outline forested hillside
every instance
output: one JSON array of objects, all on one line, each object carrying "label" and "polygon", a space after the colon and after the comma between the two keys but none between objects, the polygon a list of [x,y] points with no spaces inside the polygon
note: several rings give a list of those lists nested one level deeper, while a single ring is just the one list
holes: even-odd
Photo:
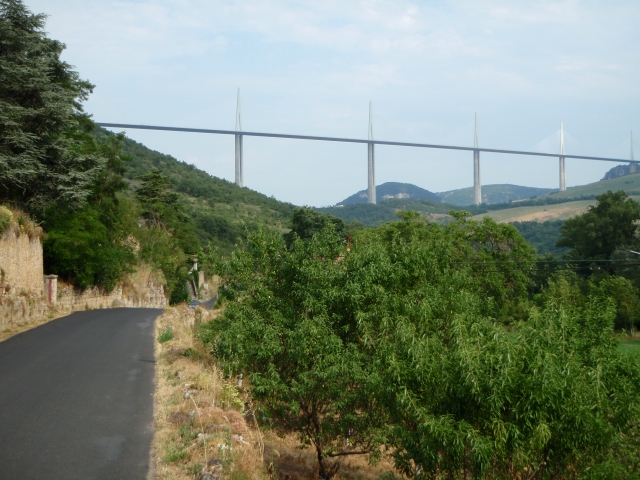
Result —
[{"label": "forested hillside", "polygon": [[[210,175],[194,166],[178,160],[171,156],[152,150],[133,140],[125,138],[123,142],[123,153],[131,159],[126,163],[125,177],[131,185],[139,185],[141,175],[160,170],[167,176],[173,189],[183,196],[187,215],[192,219],[198,236],[202,242],[210,242],[221,249],[221,253],[228,253],[239,237],[244,237],[246,228],[253,230],[260,224],[265,224],[280,230],[286,229],[294,205],[279,201],[245,187],[241,188],[229,181]],[[102,140],[115,134],[97,126],[94,133],[97,139]]]},{"label": "forested hillside", "polygon": [[397,212],[409,210],[419,212],[424,218],[441,223],[445,223],[451,219],[449,212],[457,207],[449,204],[423,199],[390,199],[377,204],[357,203],[341,206],[319,208],[316,210],[333,215],[346,221],[359,222],[366,226],[373,227],[386,222],[398,220]]},{"label": "forested hillside", "polygon": [[[439,200],[438,194],[436,194],[427,190],[411,184],[396,182],[387,182],[380,185],[376,186],[376,200],[378,203],[393,199],[423,199],[438,202]],[[345,205],[367,203],[367,190],[362,190],[337,203],[340,205]]]},{"label": "forested hillside", "polygon": [[[482,204],[499,204],[511,202],[517,200],[525,199],[548,194],[556,189],[530,187],[507,184],[497,184],[493,185],[482,185]],[[437,194],[441,201],[460,206],[464,206],[473,204],[473,187],[459,189],[445,192],[441,192]]]}]

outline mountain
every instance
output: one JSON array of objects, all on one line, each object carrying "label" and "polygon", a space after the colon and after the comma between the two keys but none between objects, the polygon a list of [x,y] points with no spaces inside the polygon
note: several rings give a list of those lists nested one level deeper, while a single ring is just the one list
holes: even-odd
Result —
[{"label": "mountain", "polygon": [[[376,195],[378,204],[391,199],[401,200],[405,199],[420,200],[427,200],[435,202],[441,202],[457,206],[467,206],[473,204],[473,187],[435,193],[412,184],[396,182],[387,182],[376,187]],[[482,185],[482,192],[483,204],[499,204],[545,195],[555,191],[555,189],[530,187],[506,184],[499,184],[495,185]],[[367,190],[361,190],[337,204],[345,206],[360,203],[367,203]]]},{"label": "mountain", "polygon": [[[154,170],[160,170],[169,177],[175,191],[182,195],[186,212],[195,224],[198,236],[203,243],[210,242],[219,248],[222,254],[230,252],[239,237],[245,237],[245,229],[254,230],[262,224],[278,230],[287,231],[294,205],[277,200],[250,189],[237,186],[236,184],[209,174],[185,162],[180,161],[173,157],[150,149],[139,143],[127,138],[124,143],[123,151],[131,157],[125,176],[134,188],[139,182],[138,177]],[[97,126],[94,135],[98,138],[114,134]]]},{"label": "mountain", "polygon": [[451,220],[449,214],[450,210],[455,209],[453,205],[443,203],[436,201],[421,199],[389,199],[378,204],[358,203],[322,208],[317,208],[316,210],[329,214],[350,222],[359,222],[367,226],[374,227],[381,223],[398,220],[396,213],[401,210],[410,210],[419,212],[426,218],[432,221],[439,222],[447,222]]},{"label": "mountain", "polygon": [[567,188],[566,191],[553,193],[548,196],[558,199],[574,199],[583,197],[599,195],[609,190],[614,191],[623,190],[629,195],[640,195],[640,173],[635,173],[599,181],[585,185]]},{"label": "mountain", "polygon": [[[512,201],[530,198],[549,194],[557,189],[529,187],[507,184],[495,184],[493,185],[482,185],[482,203],[489,205],[507,203]],[[458,206],[467,206],[473,204],[473,187],[466,188],[437,193],[441,201]]]},{"label": "mountain", "polygon": [[[440,201],[439,197],[435,194],[429,191],[408,183],[391,182],[387,182],[376,187],[376,202],[380,203],[386,200],[393,199],[409,199],[430,200],[436,202]],[[337,203],[344,206],[361,203],[367,203],[367,190],[362,190]]]}]

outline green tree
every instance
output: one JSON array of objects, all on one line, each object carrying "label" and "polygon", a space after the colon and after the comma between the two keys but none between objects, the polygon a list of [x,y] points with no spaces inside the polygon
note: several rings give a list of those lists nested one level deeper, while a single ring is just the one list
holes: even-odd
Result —
[{"label": "green tree", "polygon": [[44,225],[48,233],[43,245],[45,265],[47,271],[56,273],[83,289],[92,286],[99,286],[111,291],[123,276],[136,262],[134,251],[136,228],[137,210],[132,201],[120,198],[119,193],[127,188],[127,183],[123,179],[125,164],[129,159],[122,152],[123,135],[115,135],[100,142],[94,140],[85,142],[83,148],[86,154],[99,156],[104,159],[103,165],[94,177],[90,186],[90,193],[84,206],[79,209],[63,208],[55,202],[44,214]]},{"label": "green tree", "polygon": [[640,297],[638,289],[630,281],[622,277],[609,275],[599,278],[592,278],[589,284],[589,294],[595,297],[610,298],[614,302],[616,310],[615,325],[620,328],[629,327],[629,333],[633,334],[636,325],[640,320]]},{"label": "green tree", "polygon": [[250,235],[247,244],[233,252],[230,260],[219,265],[218,272],[224,280],[220,302],[226,303],[223,318],[203,326],[203,337],[229,374],[244,372],[250,374],[251,394],[259,403],[270,425],[282,434],[292,432],[298,434],[302,446],[312,446],[316,453],[321,478],[331,479],[340,468],[340,459],[348,455],[365,454],[378,455],[376,430],[382,423],[381,412],[375,405],[368,387],[372,373],[369,360],[358,347],[357,320],[346,307],[345,287],[348,277],[343,266],[345,247],[335,240],[338,233],[331,223],[306,241],[296,237],[289,249],[285,247],[280,236],[276,232],[263,231]]},{"label": "green tree", "polygon": [[76,208],[82,206],[90,194],[92,180],[101,163],[99,156],[81,152],[92,125],[87,115],[83,113],[81,104],[92,91],[93,86],[80,78],[70,65],[59,59],[65,45],[47,37],[44,30],[45,16],[32,14],[20,0],[0,0],[0,200],[22,204],[31,210],[42,211],[55,202],[62,206]]},{"label": "green tree", "polygon": [[520,294],[526,286],[527,263],[520,263],[519,256],[528,257],[528,250],[519,253],[518,236],[489,223],[470,222],[460,213],[456,223],[444,228],[415,221],[407,214],[404,221],[368,231],[366,241],[357,237],[353,251],[342,262],[349,278],[344,295],[352,300],[351,312],[358,319],[359,333],[373,365],[370,387],[390,418],[385,436],[399,469],[405,474],[430,478],[572,478],[586,472],[624,441],[632,420],[638,417],[639,372],[635,364],[617,353],[617,342],[612,338],[613,304],[607,299],[558,305],[552,299],[539,311],[534,310],[526,321],[512,323],[508,331],[502,325],[503,310],[495,307]]},{"label": "green tree", "polygon": [[187,278],[189,257],[200,250],[200,245],[190,219],[185,213],[179,194],[173,191],[169,178],[158,170],[138,177],[143,181],[134,194],[140,204],[145,224],[136,234],[141,241],[140,257],[161,269],[165,277],[167,288],[173,303],[177,303],[185,299],[185,290],[184,285]]},{"label": "green tree", "polygon": [[635,362],[618,353],[612,330],[615,308],[610,298],[588,299],[575,304],[558,302],[551,296],[523,322],[513,319],[507,329],[504,325],[505,306],[526,296],[533,251],[512,226],[470,221],[464,211],[447,227],[420,221],[416,213],[404,212],[401,221],[358,232],[349,251],[337,241],[331,226],[306,241],[298,239],[286,249],[275,233],[261,233],[236,250],[230,261],[217,267],[224,280],[224,309],[221,318],[203,327],[203,336],[228,373],[249,373],[252,394],[277,429],[298,432],[303,444],[315,446],[322,476],[331,476],[336,466],[330,456],[349,453],[343,449],[377,452],[376,443],[385,443],[402,473],[423,478],[577,478],[608,462],[605,471],[633,472],[635,461],[620,462],[620,453],[631,449],[627,436],[639,414],[640,373]]},{"label": "green tree", "polygon": [[557,247],[567,247],[572,249],[570,257],[582,259],[609,260],[616,249],[625,246],[630,246],[637,243],[636,235],[640,218],[640,204],[631,198],[623,191],[614,192],[609,191],[596,197],[597,205],[589,207],[587,212],[579,216],[566,220],[561,229],[561,238],[557,243]]},{"label": "green tree", "polygon": [[287,245],[291,246],[297,237],[303,240],[310,240],[315,234],[324,230],[331,225],[336,234],[337,238],[346,238],[346,227],[343,220],[328,214],[318,212],[308,207],[293,209],[291,224],[291,231],[284,235]]},{"label": "green tree", "polygon": [[170,228],[176,224],[184,210],[180,200],[180,196],[172,190],[169,177],[165,175],[160,170],[156,170],[138,177],[142,180],[142,184],[136,191],[136,196],[142,208],[142,215],[153,227],[160,228]]}]

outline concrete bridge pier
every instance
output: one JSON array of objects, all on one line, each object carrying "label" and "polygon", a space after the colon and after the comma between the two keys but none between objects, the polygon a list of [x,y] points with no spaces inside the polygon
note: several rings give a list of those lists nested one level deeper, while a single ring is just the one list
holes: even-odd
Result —
[{"label": "concrete bridge pier", "polygon": [[474,148],[477,148],[473,151],[474,165],[474,204],[479,206],[482,202],[481,188],[480,171],[480,152],[478,149],[478,135],[477,114],[475,114],[474,137]]},{"label": "concrete bridge pier", "polygon": [[[239,134],[235,134],[235,182],[238,186],[243,187],[243,135]],[[236,132],[242,131],[241,120],[241,103],[240,90],[238,87],[237,96],[236,128]]]},{"label": "concrete bridge pier", "polygon": [[[375,165],[374,142],[368,142],[368,183],[367,200],[369,204],[376,204]],[[373,129],[372,108],[372,104],[370,101],[369,110],[369,117],[368,140],[373,140]]]},{"label": "concrete bridge pier", "polygon": [[480,171],[480,150],[473,150],[474,166],[474,204],[479,206],[482,202],[481,188]]},{"label": "concrete bridge pier", "polygon": [[238,186],[243,187],[243,135],[235,135],[235,182]]},{"label": "concrete bridge pier", "polygon": [[[633,133],[631,130],[630,141],[630,160],[634,160],[633,138]],[[637,173],[637,165],[634,161],[629,164],[629,170],[630,174],[634,174]]]},{"label": "concrete bridge pier", "polygon": [[369,204],[376,204],[376,196],[375,173],[375,164],[374,147],[374,143],[368,143],[368,192],[367,196]]},{"label": "concrete bridge pier", "polygon": [[563,123],[561,123],[560,136],[560,146],[559,169],[559,191],[566,191],[566,176],[564,150],[564,134]]}]

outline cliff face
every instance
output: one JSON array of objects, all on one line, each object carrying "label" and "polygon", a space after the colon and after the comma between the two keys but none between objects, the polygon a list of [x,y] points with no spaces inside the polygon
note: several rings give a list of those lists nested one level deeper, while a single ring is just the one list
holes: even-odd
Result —
[{"label": "cliff face", "polygon": [[608,180],[631,174],[630,173],[630,165],[617,165],[608,171],[605,175],[600,181]]}]

